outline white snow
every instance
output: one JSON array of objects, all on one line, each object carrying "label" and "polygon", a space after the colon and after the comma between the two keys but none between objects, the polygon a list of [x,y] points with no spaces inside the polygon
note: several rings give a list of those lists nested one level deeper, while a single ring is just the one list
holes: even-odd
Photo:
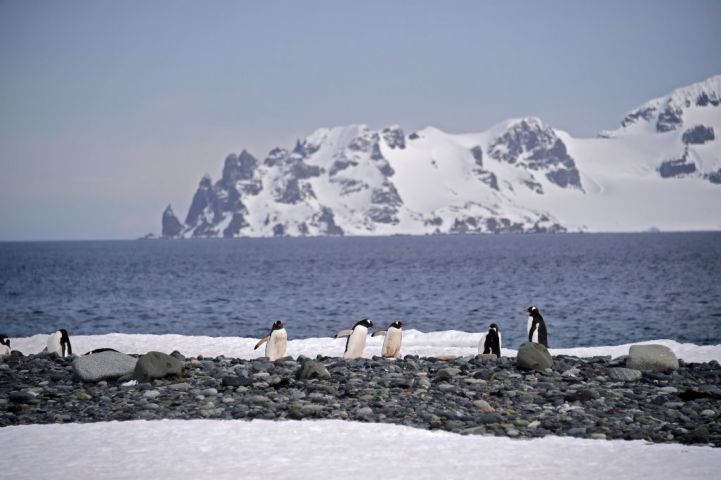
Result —
[{"label": "white snow", "polygon": [[655,480],[700,479],[716,478],[721,468],[721,449],[680,445],[652,445],[639,441],[608,441],[552,437],[530,440],[517,440],[501,437],[461,435],[446,432],[421,430],[403,426],[327,420],[319,421],[263,421],[163,420],[72,424],[15,426],[0,428],[0,443],[3,447],[0,463],[3,478],[32,479],[52,477],[82,479],[272,479],[367,479],[378,478],[441,479],[492,478],[506,480],[534,478],[567,479],[651,478]]},{"label": "white snow", "polygon": [[[152,351],[171,352],[176,349],[187,356],[202,355],[208,357],[223,356],[248,359],[264,356],[261,350],[252,350],[259,338],[231,337],[187,336],[174,334],[160,335],[114,333],[105,335],[75,336],[70,331],[73,352],[80,354],[94,349],[107,347],[128,353],[145,353]],[[403,331],[402,355],[437,356],[444,355],[467,356],[477,354],[479,341],[484,332],[441,331],[427,333],[412,329]],[[302,355],[312,358],[319,354],[326,356],[342,357],[346,339],[326,337],[292,340],[292,325],[285,325],[289,336],[287,355],[295,357]],[[689,362],[707,362],[713,360],[721,361],[721,345],[702,346],[665,339],[640,342],[634,344],[660,344],[668,346],[678,357]],[[555,355],[561,354],[579,356],[609,355],[616,357],[627,354],[631,345],[606,346],[553,349],[549,351]],[[40,334],[30,337],[12,338],[13,348],[27,354],[40,352],[46,345],[48,335]],[[368,336],[364,356],[381,355],[383,336],[372,337]],[[516,356],[516,350],[503,348],[501,353],[505,356]]]}]

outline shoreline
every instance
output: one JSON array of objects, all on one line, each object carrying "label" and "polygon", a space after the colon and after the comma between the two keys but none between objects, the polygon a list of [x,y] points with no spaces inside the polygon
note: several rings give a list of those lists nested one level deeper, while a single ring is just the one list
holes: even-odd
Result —
[{"label": "shoreline", "polygon": [[[263,358],[249,360],[222,357],[184,359],[183,378],[167,378],[125,387],[118,379],[86,384],[73,375],[72,359],[48,355],[11,356],[0,360],[0,426],[35,424],[170,419],[296,419],[334,419],[405,425],[421,429],[518,438],[537,438],[549,435],[599,439],[645,440],[656,443],[710,444],[721,448],[721,367],[718,362],[692,363],[681,361],[679,370],[671,373],[644,372],[638,381],[616,381],[609,377],[609,369],[625,366],[621,358],[554,356],[555,368],[539,372],[519,370],[511,357],[492,360],[471,356],[447,360],[409,355],[394,361],[379,358],[351,360],[321,356],[312,361],[304,356],[271,362]],[[298,378],[298,371],[307,364],[327,371],[329,378]]]}]

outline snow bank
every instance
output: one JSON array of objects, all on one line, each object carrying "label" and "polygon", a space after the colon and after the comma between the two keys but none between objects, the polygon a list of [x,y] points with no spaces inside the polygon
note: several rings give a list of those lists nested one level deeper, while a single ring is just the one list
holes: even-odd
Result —
[{"label": "snow bank", "polygon": [[[128,353],[145,353],[152,350],[167,352],[177,350],[188,356],[200,355],[214,357],[219,355],[249,359],[264,355],[264,349],[253,350],[258,338],[233,337],[184,336],[175,334],[161,335],[126,334],[113,334],[71,337],[73,351],[79,354],[98,348],[109,347]],[[455,355],[476,355],[478,343],[482,334],[457,331],[445,331],[425,333],[415,330],[404,331],[403,342],[403,353],[424,356]],[[311,358],[319,354],[327,356],[342,356],[346,338],[336,339],[328,337],[289,340],[287,354],[296,357],[301,354]],[[721,361],[721,345],[702,346],[663,339],[635,343],[640,344],[652,343],[666,345],[680,358],[690,362],[707,362],[713,360]],[[562,354],[580,356],[610,355],[615,357],[627,354],[631,344],[624,345],[558,349],[550,349],[553,355]],[[43,334],[30,337],[12,339],[13,348],[27,354],[40,352],[46,345],[47,335]],[[364,352],[366,356],[380,355],[383,337],[369,338]],[[516,350],[503,348],[503,356],[516,356]]]},{"label": "snow bank", "polygon": [[0,467],[4,478],[33,479],[57,476],[80,479],[136,479],[140,478],[205,479],[295,479],[408,478],[421,479],[482,477],[509,480],[520,478],[587,479],[630,478],[677,479],[714,478],[721,468],[721,449],[673,444],[653,445],[638,441],[601,441],[557,437],[529,440],[513,440],[505,437],[463,436],[447,432],[420,430],[402,426],[326,420],[320,421],[263,421],[164,420],[96,423],[16,426],[0,429],[0,442],[3,446]]}]

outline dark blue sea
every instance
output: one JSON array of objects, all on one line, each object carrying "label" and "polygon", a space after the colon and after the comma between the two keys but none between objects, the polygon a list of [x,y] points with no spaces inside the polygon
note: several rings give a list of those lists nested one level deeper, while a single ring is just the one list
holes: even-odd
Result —
[{"label": "dark blue sea", "polygon": [[524,338],[526,319],[520,309],[535,303],[546,319],[551,347],[610,345],[664,338],[699,344],[721,344],[721,233],[502,235],[350,238],[297,238],[159,241],[96,241],[0,243],[0,332],[15,338],[67,328],[72,335],[114,332],[257,337],[266,333],[273,320],[284,320],[292,338],[330,336],[366,316],[382,326],[398,318],[408,327],[427,332],[448,330],[485,331],[492,321],[500,325],[506,346],[516,347]]}]

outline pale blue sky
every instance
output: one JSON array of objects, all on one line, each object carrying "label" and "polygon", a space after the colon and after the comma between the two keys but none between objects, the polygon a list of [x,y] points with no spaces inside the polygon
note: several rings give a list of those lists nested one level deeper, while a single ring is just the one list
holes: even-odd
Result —
[{"label": "pale blue sky", "polygon": [[498,1],[378,1],[36,1],[0,0],[0,240],[23,239],[128,238],[159,231],[160,215],[169,201],[183,218],[200,176],[207,172],[217,179],[225,154],[245,148],[262,158],[273,145],[287,146],[318,127],[363,122],[375,128],[398,123],[408,132],[430,125],[452,132],[480,131],[510,116],[537,115],[553,126],[583,137],[617,125],[625,112],[650,98],[721,72],[721,1]]}]

